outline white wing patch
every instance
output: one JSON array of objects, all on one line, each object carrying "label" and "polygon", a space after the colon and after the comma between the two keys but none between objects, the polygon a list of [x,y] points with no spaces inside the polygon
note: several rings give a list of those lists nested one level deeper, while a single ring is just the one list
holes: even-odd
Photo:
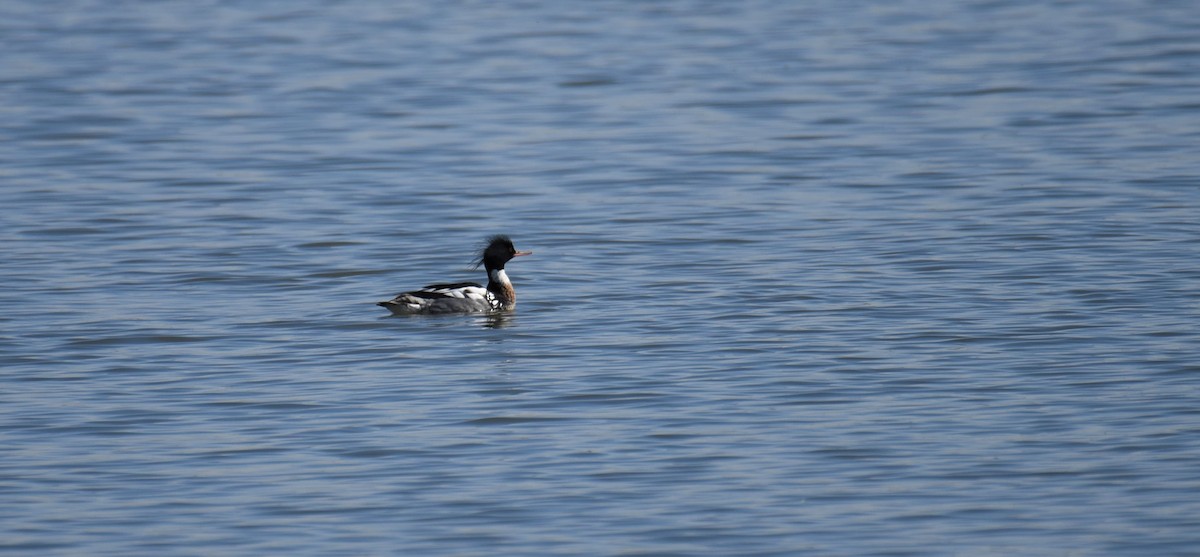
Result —
[{"label": "white wing patch", "polygon": [[464,299],[486,300],[489,295],[488,291],[483,287],[469,286],[464,287],[452,288],[431,288],[421,289],[425,292],[440,294],[448,297]]},{"label": "white wing patch", "polygon": [[449,285],[433,285],[419,290],[401,294],[389,302],[380,302],[395,313],[446,313],[479,311],[500,309],[502,305],[493,293],[475,283]]}]

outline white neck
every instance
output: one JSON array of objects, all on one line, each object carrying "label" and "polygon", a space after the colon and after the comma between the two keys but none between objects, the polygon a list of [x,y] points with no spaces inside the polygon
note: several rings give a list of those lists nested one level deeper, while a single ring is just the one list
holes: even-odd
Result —
[{"label": "white neck", "polygon": [[494,269],[489,272],[489,279],[494,282],[501,284],[510,284],[510,281],[504,269]]}]

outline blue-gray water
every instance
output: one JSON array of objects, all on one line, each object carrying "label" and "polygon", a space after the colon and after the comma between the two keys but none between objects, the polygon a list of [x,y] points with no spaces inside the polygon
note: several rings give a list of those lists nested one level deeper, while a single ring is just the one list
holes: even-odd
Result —
[{"label": "blue-gray water", "polygon": [[[0,14],[0,553],[28,555],[1197,555],[1200,539],[1200,13],[1194,2],[418,2],[4,2]],[[392,318],[373,302],[430,282],[484,279],[467,267],[478,241],[499,232],[537,253],[509,265],[521,302],[511,317]]]}]

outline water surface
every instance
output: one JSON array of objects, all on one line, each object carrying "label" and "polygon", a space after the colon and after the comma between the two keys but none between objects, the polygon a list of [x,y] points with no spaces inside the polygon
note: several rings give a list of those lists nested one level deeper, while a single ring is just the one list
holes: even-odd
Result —
[{"label": "water surface", "polygon": [[[1200,103],[1200,10],[1185,2],[638,3],[390,3],[362,1],[334,3],[114,2],[8,3],[0,8],[0,236],[5,261],[0,266],[0,550],[26,555],[1190,555],[1200,544],[1200,293]],[[467,265],[479,240],[503,232],[537,255],[510,264],[521,302],[513,315],[395,318],[372,303],[430,282],[484,279]]]}]

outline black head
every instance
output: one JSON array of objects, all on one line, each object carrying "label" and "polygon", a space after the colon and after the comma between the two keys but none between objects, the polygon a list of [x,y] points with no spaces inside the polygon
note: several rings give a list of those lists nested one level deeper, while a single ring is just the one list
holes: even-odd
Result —
[{"label": "black head", "polygon": [[531,255],[532,251],[518,251],[509,237],[502,235],[497,235],[488,238],[486,246],[480,250],[475,266],[483,265],[486,270],[503,269],[508,261],[515,257],[527,255]]}]

